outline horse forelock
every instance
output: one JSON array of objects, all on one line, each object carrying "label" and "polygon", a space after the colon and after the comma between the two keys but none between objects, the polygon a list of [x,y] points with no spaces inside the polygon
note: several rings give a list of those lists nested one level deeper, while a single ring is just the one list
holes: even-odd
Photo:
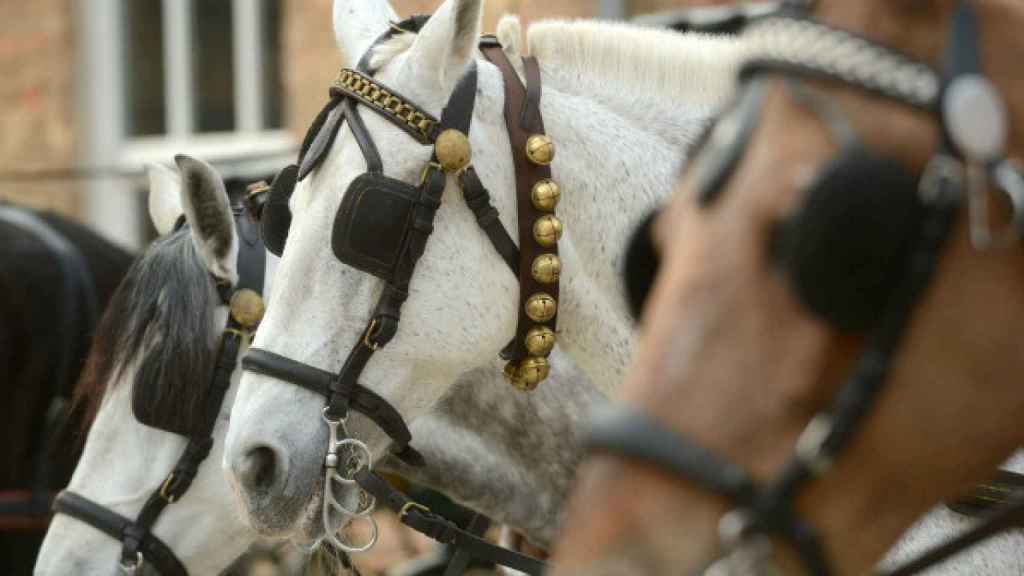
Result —
[{"label": "horse forelock", "polygon": [[80,382],[75,391],[75,407],[83,410],[83,432],[88,429],[100,408],[104,397],[121,381],[131,378],[134,387],[132,393],[135,416],[147,424],[182,432],[193,429],[202,416],[216,351],[216,342],[213,323],[218,301],[209,273],[203,266],[187,230],[181,230],[156,241],[133,265],[112,298],[97,328],[93,346]]}]

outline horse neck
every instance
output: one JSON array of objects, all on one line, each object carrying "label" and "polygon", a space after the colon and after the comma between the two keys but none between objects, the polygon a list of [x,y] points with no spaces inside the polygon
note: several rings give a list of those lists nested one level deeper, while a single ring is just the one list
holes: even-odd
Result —
[{"label": "horse neck", "polygon": [[644,105],[637,107],[630,88],[600,81],[578,71],[542,66],[544,93],[541,106],[547,132],[551,135],[557,151],[552,174],[563,190],[557,213],[567,229],[558,246],[563,263],[559,309],[560,344],[580,366],[585,366],[597,386],[606,394],[611,394],[622,379],[633,349],[633,324],[626,310],[621,278],[621,255],[636,224],[669,196],[688,149],[708,123],[713,107],[708,103],[687,105],[654,96],[644,99]]},{"label": "horse neck", "polygon": [[412,430],[417,446],[429,464],[422,468],[407,467],[394,459],[387,460],[387,467],[415,482],[438,490],[497,521],[513,527],[537,545],[548,546],[553,542],[571,481],[580,457],[578,445],[590,407],[604,398],[567,356],[556,350],[551,357],[552,371],[548,379],[532,394],[522,394],[507,384],[497,367],[478,368],[464,375],[428,413],[413,422]]}]

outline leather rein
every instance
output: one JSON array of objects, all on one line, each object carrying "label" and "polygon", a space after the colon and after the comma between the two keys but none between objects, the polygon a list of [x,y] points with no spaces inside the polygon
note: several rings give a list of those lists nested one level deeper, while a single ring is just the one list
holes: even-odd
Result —
[{"label": "leather rein", "polygon": [[[146,501],[135,519],[128,518],[71,490],[60,491],[53,503],[53,512],[73,517],[123,542],[119,566],[121,573],[128,575],[138,574],[144,565],[154,566],[162,576],[188,576],[187,568],[170,547],[153,534],[152,528],[164,509],[181,498],[191,486],[201,464],[208,456],[213,444],[213,431],[243,344],[249,340],[262,315],[263,305],[261,296],[265,269],[265,251],[254,215],[248,208],[236,209],[235,223],[238,234],[238,283],[233,286],[214,280],[220,299],[229,309],[228,319],[220,339],[220,344],[207,395],[204,417],[199,427],[189,435],[186,447],[172,470]],[[185,223],[183,218],[174,229],[179,230]]]},{"label": "leather rein", "polygon": [[[587,442],[587,449],[647,462],[733,502],[736,507],[719,523],[719,538],[725,555],[699,573],[732,574],[734,570],[764,570],[775,565],[770,536],[776,536],[791,545],[807,572],[818,576],[833,573],[815,528],[798,516],[793,504],[801,488],[829,471],[877,401],[917,301],[931,281],[963,201],[985,191],[972,188],[968,175],[974,169],[1003,189],[1014,203],[1014,227],[1003,234],[1018,237],[1024,232],[1021,220],[1024,203],[1024,178],[1005,155],[1005,141],[1000,149],[965,126],[963,107],[956,107],[956,99],[996,104],[983,112],[999,117],[1001,97],[981,71],[976,16],[968,2],[960,2],[954,18],[942,73],[872,41],[813,21],[800,9],[814,3],[788,2],[789,9],[752,22],[744,33],[753,54],[740,71],[745,90],[734,113],[739,123],[731,133],[733,138],[715,161],[719,168],[698,176],[698,200],[703,207],[715,201],[738,162],[758,120],[764,89],[762,75],[827,79],[925,112],[935,117],[943,129],[944,138],[917,185],[925,210],[903,274],[868,339],[868,345],[830,407],[813,418],[800,436],[793,455],[773,481],[760,485],[741,467],[691,441],[643,413],[623,407],[611,407],[596,413]],[[917,573],[984,539],[1024,521],[1024,498],[1016,497],[971,530],[886,574],[900,576]],[[997,243],[999,238],[986,228],[977,229],[972,207],[972,239],[980,249]]]}]

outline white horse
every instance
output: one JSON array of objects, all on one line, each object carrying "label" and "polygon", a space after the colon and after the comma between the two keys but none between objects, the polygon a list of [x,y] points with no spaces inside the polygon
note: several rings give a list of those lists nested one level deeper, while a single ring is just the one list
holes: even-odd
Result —
[{"label": "white horse", "polygon": [[[228,283],[237,280],[236,259],[238,241],[223,181],[210,166],[187,157],[178,160],[183,178],[167,167],[150,167],[150,216],[162,237],[135,263],[111,303],[98,330],[86,375],[75,395],[96,410],[83,453],[68,488],[132,520],[175,465],[187,442],[185,437],[141,424],[132,412],[134,386],[147,386],[158,404],[150,407],[170,420],[186,421],[189,416],[180,409],[180,401],[186,396],[205,397],[219,338],[227,320],[227,309],[216,295],[213,278]],[[163,509],[152,532],[172,549],[192,574],[218,574],[258,538],[230,507],[231,493],[218,464],[240,370],[236,370],[217,419],[213,449],[184,497]],[[70,516],[58,513],[52,521],[34,568],[37,575],[112,573],[120,560],[121,542]],[[172,233],[174,224],[183,213],[191,224],[201,213],[207,224]],[[160,377],[136,384],[135,377],[145,360]],[[269,258],[264,290],[269,287],[274,258]]]},{"label": "white horse", "polygon": [[[530,28],[529,51],[540,59],[544,89],[541,108],[547,131],[557,147],[552,172],[564,191],[557,212],[568,228],[559,244],[563,264],[559,308],[559,346],[603,392],[611,392],[621,380],[633,351],[634,333],[620,286],[620,251],[637,220],[670,192],[685,152],[732,90],[739,45],[734,40],[692,36],[606,23],[547,23]],[[410,423],[424,414],[465,374],[479,369],[499,374],[498,352],[515,331],[519,286],[478,226],[450,178],[427,248],[417,267],[397,337],[369,363],[361,382],[391,402]],[[349,131],[342,131],[318,169],[298,186],[291,201],[292,228],[271,297],[272,304],[253,345],[334,372],[341,367],[348,347],[360,334],[383,282],[340,264],[331,251],[330,233],[343,191],[366,167],[361,153]],[[249,522],[263,534],[316,538],[321,534],[319,504],[327,430],[321,419],[323,398],[290,384],[247,373],[242,379],[224,457]],[[481,25],[481,0],[447,0],[417,34],[401,34],[379,47],[373,58],[379,80],[436,115],[467,67],[475,60],[480,73],[470,139],[476,170],[489,190],[507,228],[515,237],[514,174],[504,120],[502,75],[476,52]],[[334,9],[335,34],[351,64],[396,17],[386,0],[336,1]],[[376,115],[367,111],[362,116],[383,157],[385,174],[414,184],[431,152]],[[388,439],[358,414],[351,417],[348,432],[368,443],[376,459],[384,453]],[[517,30],[501,38],[515,59],[522,52]]]},{"label": "white horse", "polygon": [[[140,424],[132,412],[132,394],[140,356],[151,350],[179,355],[165,360],[181,366],[201,355],[210,358],[227,314],[212,291],[210,275],[222,280],[236,277],[234,251],[222,251],[216,238],[231,238],[231,245],[238,242],[222,181],[211,167],[188,158],[180,162],[188,188],[176,172],[158,165],[150,168],[150,216],[161,237],[134,267],[127,284],[112,304],[110,318],[100,332],[81,400],[98,403],[83,455],[68,488],[132,519],[174,465],[185,446],[185,437]],[[430,464],[423,468],[411,468],[389,458],[381,467],[438,490],[515,528],[541,546],[550,543],[575,464],[575,436],[590,405],[600,396],[571,363],[558,355],[552,358],[552,387],[532,397],[520,396],[491,373],[468,374],[436,408],[412,427]],[[258,538],[231,508],[232,498],[218,462],[240,372],[236,369],[214,433],[215,445],[186,494],[163,511],[153,531],[182,560],[191,574],[213,574],[221,571]],[[67,515],[55,516],[37,560],[36,574],[109,574],[117,564],[122,543]],[[507,444],[507,431],[539,419],[545,406],[559,407],[558,428],[525,430],[514,445]],[[208,379],[198,375],[187,382],[169,371],[166,385],[182,388],[168,393],[197,394]],[[149,333],[138,349],[113,350],[128,330],[139,329],[150,318]],[[198,212],[208,215],[214,224],[172,233],[174,224],[183,213],[190,224]],[[531,459],[537,454],[561,454],[558,462],[536,467]],[[276,259],[268,254],[264,289],[271,285]],[[176,408],[169,401],[163,414],[171,419]],[[191,324],[169,326],[186,315]]]}]

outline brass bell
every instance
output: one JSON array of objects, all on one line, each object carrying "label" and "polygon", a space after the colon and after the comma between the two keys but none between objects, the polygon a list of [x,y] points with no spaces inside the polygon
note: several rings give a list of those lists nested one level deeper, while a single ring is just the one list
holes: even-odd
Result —
[{"label": "brass bell", "polygon": [[534,206],[539,210],[546,211],[550,211],[554,210],[558,203],[560,198],[560,186],[551,179],[543,179],[534,184],[531,193],[531,199]]},{"label": "brass bell", "polygon": [[528,317],[535,322],[542,323],[549,321],[556,315],[557,308],[557,304],[554,298],[550,295],[542,292],[539,292],[529,297],[525,305],[525,311]]},{"label": "brass bell", "polygon": [[258,326],[263,317],[265,308],[261,296],[251,289],[241,289],[234,292],[230,300],[230,313],[233,319],[246,329],[252,329]]},{"label": "brass bell", "polygon": [[524,389],[528,391],[535,389],[539,383],[546,379],[550,373],[550,364],[546,358],[530,356],[524,359],[518,370],[518,380],[524,385]]},{"label": "brass bell", "polygon": [[538,282],[548,284],[554,283],[559,280],[561,267],[560,260],[558,256],[554,254],[541,254],[534,259],[531,268],[532,277]]},{"label": "brass bell", "polygon": [[443,131],[437,138],[435,142],[435,153],[438,160],[445,172],[456,172],[468,165],[471,159],[471,147],[466,135],[459,130],[450,128]]},{"label": "brass bell", "polygon": [[549,136],[542,134],[534,134],[527,139],[526,146],[526,153],[529,160],[533,163],[539,165],[549,165],[552,161],[555,153],[553,142]]},{"label": "brass bell", "polygon": [[556,336],[553,330],[545,326],[537,326],[530,329],[527,333],[525,339],[525,346],[530,355],[544,357],[549,355],[556,341]]},{"label": "brass bell", "polygon": [[563,227],[561,222],[555,215],[549,214],[543,216],[534,222],[533,231],[535,240],[542,246],[547,247],[555,246],[562,235]]}]

